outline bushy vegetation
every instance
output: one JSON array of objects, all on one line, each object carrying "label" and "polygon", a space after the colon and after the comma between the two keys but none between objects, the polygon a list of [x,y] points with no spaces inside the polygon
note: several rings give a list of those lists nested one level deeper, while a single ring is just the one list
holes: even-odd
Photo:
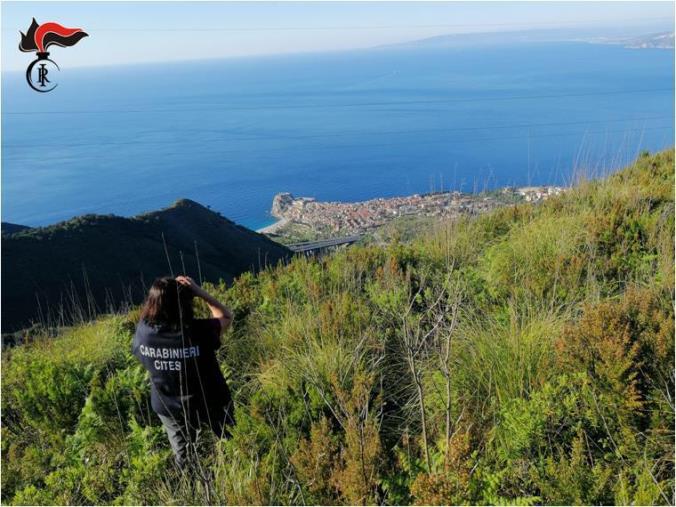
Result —
[{"label": "bushy vegetation", "polygon": [[219,354],[235,395],[238,421],[230,441],[203,440],[200,466],[192,478],[175,472],[166,438],[149,406],[148,379],[129,351],[137,314],[104,317],[90,324],[63,330],[58,338],[42,338],[3,353],[2,500],[6,503],[218,504],[403,504],[674,504],[674,256],[674,152],[668,151],[653,156],[643,155],[634,165],[602,181],[583,181],[567,193],[537,206],[518,204],[475,219],[445,223],[408,242],[356,246],[319,260],[302,258],[256,275],[242,274],[230,288],[209,286],[235,310],[236,322]]}]

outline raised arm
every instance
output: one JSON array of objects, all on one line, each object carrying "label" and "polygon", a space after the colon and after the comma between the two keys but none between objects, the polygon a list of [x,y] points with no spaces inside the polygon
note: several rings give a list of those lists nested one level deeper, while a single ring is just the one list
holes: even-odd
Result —
[{"label": "raised arm", "polygon": [[213,318],[218,319],[221,325],[221,333],[230,326],[233,320],[233,314],[228,308],[198,285],[192,278],[185,276],[177,276],[176,281],[180,284],[190,288],[195,296],[204,300],[209,308]]}]

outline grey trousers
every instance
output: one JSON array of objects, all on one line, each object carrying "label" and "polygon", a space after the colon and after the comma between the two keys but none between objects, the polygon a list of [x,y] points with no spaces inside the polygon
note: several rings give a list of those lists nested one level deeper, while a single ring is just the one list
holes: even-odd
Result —
[{"label": "grey trousers", "polygon": [[166,416],[158,414],[169,440],[174,456],[176,464],[179,469],[184,469],[197,458],[197,451],[196,447],[203,423],[209,425],[218,438],[231,438],[228,426],[234,424],[234,420],[231,407],[222,410],[212,412],[205,416],[194,414],[191,418]]}]

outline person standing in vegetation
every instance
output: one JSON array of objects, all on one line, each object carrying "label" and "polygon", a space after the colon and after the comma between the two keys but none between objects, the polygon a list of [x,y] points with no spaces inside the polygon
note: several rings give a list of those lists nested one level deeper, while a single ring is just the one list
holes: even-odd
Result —
[{"label": "person standing in vegetation", "polygon": [[[187,276],[157,278],[154,282],[145,301],[133,340],[132,351],[150,374],[151,386],[151,405],[161,420],[168,436],[178,467],[182,469],[191,461],[201,424],[208,424],[219,438],[229,438],[228,427],[234,424],[234,414],[232,398],[226,382],[220,370],[215,354],[219,347],[221,334],[231,325],[233,318],[232,312]],[[212,319],[196,319],[193,315],[193,301],[195,297],[203,299],[211,311]]]}]

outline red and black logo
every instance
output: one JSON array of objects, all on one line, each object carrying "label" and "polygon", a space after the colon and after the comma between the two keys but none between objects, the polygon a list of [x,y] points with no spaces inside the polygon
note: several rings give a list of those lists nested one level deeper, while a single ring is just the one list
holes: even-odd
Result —
[{"label": "red and black logo", "polygon": [[51,22],[40,24],[33,18],[32,22],[26,34],[20,31],[21,39],[19,46],[20,51],[25,52],[37,51],[37,58],[27,67],[26,78],[29,86],[37,92],[49,92],[58,85],[54,80],[54,74],[60,70],[59,66],[49,58],[48,48],[53,45],[64,47],[70,47],[89,35],[80,28],[67,28],[57,23]]}]

